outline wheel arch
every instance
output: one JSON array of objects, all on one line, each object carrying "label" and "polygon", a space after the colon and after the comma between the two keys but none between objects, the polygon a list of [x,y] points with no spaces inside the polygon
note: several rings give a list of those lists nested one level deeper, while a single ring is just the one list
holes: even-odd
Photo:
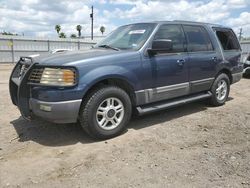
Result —
[{"label": "wheel arch", "polygon": [[112,86],[116,86],[122,89],[129,95],[131,102],[133,106],[136,105],[136,99],[134,86],[126,79],[120,77],[110,76],[112,77],[107,77],[101,78],[97,80],[96,80],[90,84],[89,84],[87,89],[83,96],[83,98],[85,97],[95,90],[96,88],[107,85]]},{"label": "wheel arch", "polygon": [[226,68],[223,68],[219,71],[218,72],[215,77],[216,79],[217,77],[218,76],[223,73],[227,75],[230,81],[230,84],[232,84],[233,80],[231,71],[230,70]]},{"label": "wheel arch", "polygon": [[93,91],[98,85],[114,85],[118,87],[119,87],[127,92],[130,98],[133,105],[137,104],[136,103],[135,91],[139,88],[141,88],[141,83],[139,80],[138,76],[130,69],[117,65],[109,65],[107,66],[101,67],[97,67],[94,69],[88,72],[81,77],[79,81],[80,84],[85,84],[86,86],[84,90],[82,98],[83,98],[89,94],[89,92]]}]

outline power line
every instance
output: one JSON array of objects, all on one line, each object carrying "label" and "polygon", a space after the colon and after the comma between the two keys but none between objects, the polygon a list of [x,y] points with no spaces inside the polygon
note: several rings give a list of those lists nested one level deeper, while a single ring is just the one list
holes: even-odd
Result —
[{"label": "power line", "polygon": [[91,12],[90,16],[91,20],[91,40],[93,40],[93,22],[94,18],[93,5],[91,8]]},{"label": "power line", "polygon": [[239,40],[241,41],[243,33],[242,30],[244,29],[240,28],[240,32],[238,33],[239,35]]}]

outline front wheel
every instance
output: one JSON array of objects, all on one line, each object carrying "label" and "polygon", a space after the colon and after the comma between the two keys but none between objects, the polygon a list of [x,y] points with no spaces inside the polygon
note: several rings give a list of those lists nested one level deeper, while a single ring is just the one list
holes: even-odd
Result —
[{"label": "front wheel", "polygon": [[82,104],[79,117],[81,125],[84,129],[88,133],[95,138],[104,139],[110,138],[121,134],[124,130],[131,117],[132,107],[130,99],[128,95],[125,91],[118,87],[114,86],[106,86],[99,89],[94,90],[89,96],[83,104]]},{"label": "front wheel", "polygon": [[211,88],[212,96],[210,102],[213,106],[218,106],[223,105],[226,101],[228,97],[230,89],[230,81],[227,75],[223,73],[219,75],[218,75],[213,84]]}]

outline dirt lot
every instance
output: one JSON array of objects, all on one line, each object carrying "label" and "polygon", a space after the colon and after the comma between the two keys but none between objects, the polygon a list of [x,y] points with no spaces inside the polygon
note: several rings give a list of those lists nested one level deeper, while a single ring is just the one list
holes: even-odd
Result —
[{"label": "dirt lot", "polygon": [[41,121],[29,122],[22,119],[17,108],[11,104],[8,91],[8,79],[10,72],[10,66],[0,66],[0,183],[0,187],[250,187],[250,79],[244,79],[231,87],[230,97],[225,106],[214,108],[202,102],[195,103],[141,117],[135,117],[131,122],[126,133],[116,138],[110,140],[97,142],[88,137],[79,126],[74,124],[58,125]]}]

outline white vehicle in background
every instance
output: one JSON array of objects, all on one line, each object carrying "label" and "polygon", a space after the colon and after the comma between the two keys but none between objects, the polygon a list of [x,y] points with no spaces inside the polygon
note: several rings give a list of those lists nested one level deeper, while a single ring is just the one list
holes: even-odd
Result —
[{"label": "white vehicle in background", "polygon": [[60,53],[68,51],[73,51],[70,49],[55,49],[50,51],[51,54]]},{"label": "white vehicle in background", "polygon": [[[68,51],[73,51],[70,49],[55,49],[48,52],[51,54],[60,53]],[[40,56],[40,54],[32,54],[34,55],[30,55],[28,56],[32,58]]]},{"label": "white vehicle in background", "polygon": [[40,54],[33,54],[28,56],[29,57],[31,57],[32,58],[40,56]]}]

